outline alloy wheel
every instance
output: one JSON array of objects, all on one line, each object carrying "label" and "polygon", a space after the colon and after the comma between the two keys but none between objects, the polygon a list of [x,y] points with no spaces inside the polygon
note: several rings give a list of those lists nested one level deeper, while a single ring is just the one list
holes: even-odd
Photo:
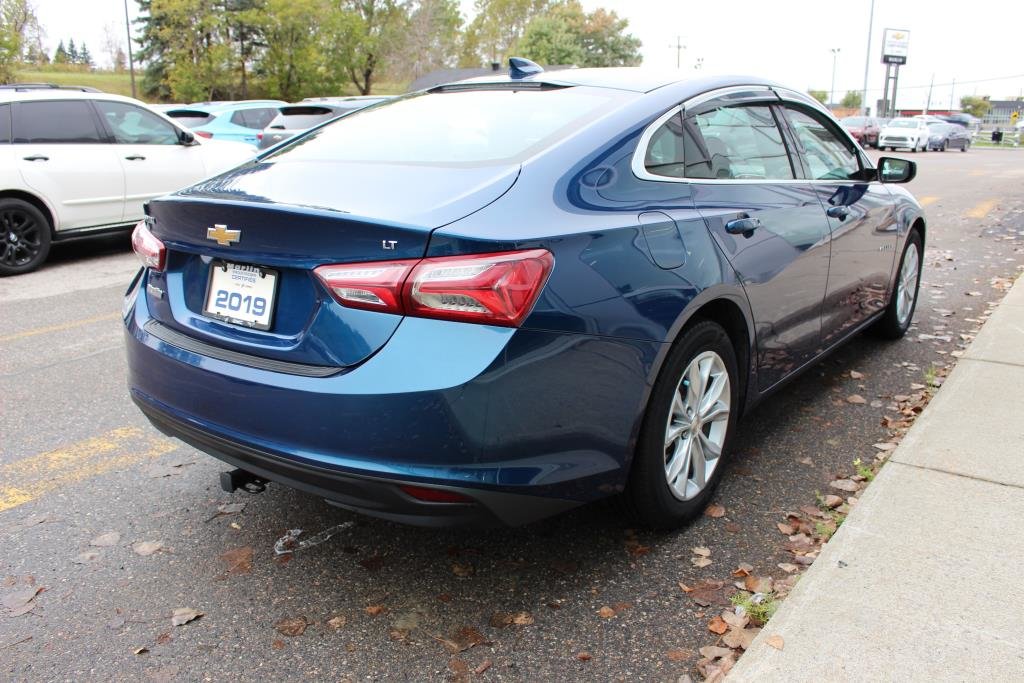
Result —
[{"label": "alloy wheel", "polygon": [[723,360],[715,351],[704,351],[690,361],[675,390],[665,432],[665,476],[672,494],[678,499],[685,501],[693,499],[705,488],[720,461],[729,423],[731,392],[729,375]]},{"label": "alloy wheel", "polygon": [[19,267],[27,265],[37,258],[42,247],[41,231],[42,227],[29,213],[17,208],[10,208],[0,211],[0,264],[10,267]]},{"label": "alloy wheel", "polygon": [[912,241],[905,254],[897,283],[896,302],[896,313],[898,321],[901,326],[907,323],[912,310],[917,291],[917,284],[920,262],[918,248]]}]

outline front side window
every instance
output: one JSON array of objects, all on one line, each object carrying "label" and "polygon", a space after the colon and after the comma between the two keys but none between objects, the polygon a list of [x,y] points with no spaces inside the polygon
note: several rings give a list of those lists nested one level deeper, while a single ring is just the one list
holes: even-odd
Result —
[{"label": "front side window", "polygon": [[126,103],[107,101],[97,101],[96,105],[112,132],[117,143],[122,144],[144,144],[173,145],[179,143],[178,132],[173,126],[156,115],[137,106]]},{"label": "front side window", "polygon": [[808,168],[810,179],[821,180],[846,180],[858,178],[861,170],[858,156],[850,144],[842,138],[819,118],[803,111],[786,106],[786,114],[801,149],[801,155]]},{"label": "front side window", "polygon": [[91,106],[84,100],[58,100],[54,101],[20,102],[13,109],[13,132],[12,139],[13,143],[58,144],[95,144],[105,142],[96,124]]}]

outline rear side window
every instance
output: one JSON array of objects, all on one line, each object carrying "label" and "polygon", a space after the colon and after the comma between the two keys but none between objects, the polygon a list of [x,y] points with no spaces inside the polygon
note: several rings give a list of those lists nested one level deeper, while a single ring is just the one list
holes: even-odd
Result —
[{"label": "rear side window", "polygon": [[14,143],[59,144],[81,144],[105,142],[97,127],[91,106],[85,101],[40,101],[36,102],[18,102],[13,109],[13,132],[12,139]]},{"label": "rear side window", "polygon": [[212,121],[213,117],[208,113],[196,110],[168,110],[165,114],[187,128],[196,128],[204,125]]},{"label": "rear side window", "polygon": [[11,108],[9,104],[2,104],[0,107],[0,144],[6,144],[11,142],[11,125],[10,110]]},{"label": "rear side window", "polygon": [[624,91],[576,86],[553,88],[521,88],[499,87],[426,93],[402,98],[351,114],[306,136],[263,159],[267,161],[335,161],[372,162],[457,166],[510,163],[524,158],[575,132],[619,103],[638,95]]},{"label": "rear side window", "polygon": [[318,106],[297,106],[283,108],[280,114],[273,119],[269,125],[270,128],[281,128],[289,130],[307,129],[343,114],[351,110],[335,110],[331,108]]},{"label": "rear side window", "polygon": [[850,143],[833,130],[820,116],[786,106],[786,114],[801,150],[801,156],[809,171],[809,178],[821,180],[842,180],[858,178],[860,173],[860,161]]},{"label": "rear side window", "polygon": [[238,110],[232,114],[230,121],[237,125],[256,130],[263,130],[274,118],[278,114],[278,110],[274,108],[255,108],[251,109]]}]

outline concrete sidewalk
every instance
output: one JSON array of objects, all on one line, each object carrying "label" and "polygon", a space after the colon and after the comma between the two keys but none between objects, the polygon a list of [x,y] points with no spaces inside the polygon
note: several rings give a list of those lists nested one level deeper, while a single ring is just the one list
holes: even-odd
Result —
[{"label": "concrete sidewalk", "polygon": [[[928,407],[913,426],[839,530],[728,677],[727,681],[881,681],[1024,680],[1024,277],[997,308]],[[776,650],[764,641],[773,634],[783,637],[783,650]]]}]

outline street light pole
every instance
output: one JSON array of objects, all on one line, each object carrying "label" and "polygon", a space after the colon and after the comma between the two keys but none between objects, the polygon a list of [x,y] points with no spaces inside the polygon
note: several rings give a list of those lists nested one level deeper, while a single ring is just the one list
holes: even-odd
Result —
[{"label": "street light pole", "polygon": [[676,50],[677,58],[677,69],[681,68],[681,52],[686,49],[686,46],[681,43],[681,36],[677,36],[676,44],[672,45],[670,43],[669,47]]},{"label": "street light pole", "polygon": [[136,85],[134,67],[132,44],[132,39],[127,0],[124,0],[125,21],[126,27],[128,53],[130,73],[132,98],[136,98]]},{"label": "street light pole", "polygon": [[867,46],[865,60],[864,79],[862,93],[862,114],[867,115],[867,103],[868,83],[869,69],[871,54],[871,42],[873,26],[873,18],[875,1],[871,0],[868,29],[867,34]]},{"label": "street light pole", "polygon": [[841,48],[832,48],[831,51],[833,55],[832,84],[831,82],[830,100],[834,108],[835,102],[835,82],[837,58]]}]

